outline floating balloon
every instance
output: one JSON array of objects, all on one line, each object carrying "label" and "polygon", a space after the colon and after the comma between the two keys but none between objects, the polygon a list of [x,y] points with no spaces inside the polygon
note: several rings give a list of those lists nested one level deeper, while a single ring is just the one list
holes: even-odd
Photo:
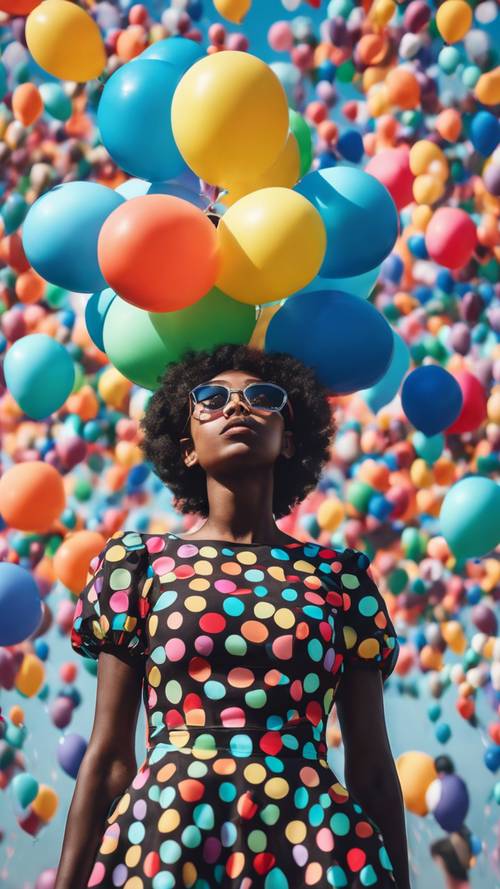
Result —
[{"label": "floating balloon", "polygon": [[228,206],[232,206],[235,202],[245,195],[263,188],[276,186],[290,188],[298,182],[300,169],[300,159],[298,145],[294,134],[290,131],[283,150],[271,168],[256,179],[245,182],[234,183],[229,190],[229,194],[222,195],[221,202]]},{"label": "floating balloon", "polygon": [[414,426],[428,436],[433,435],[446,429],[458,416],[461,410],[463,402],[462,392],[456,378],[439,365],[430,364],[417,368],[409,373],[403,383],[401,394],[401,401],[404,412]]},{"label": "floating balloon", "polygon": [[302,288],[317,274],[324,257],[326,242],[326,234],[321,216],[309,201],[290,189],[276,187],[260,189],[241,198],[222,217],[217,229],[217,236],[220,252],[220,267],[217,278],[217,286],[232,298],[253,304],[259,304],[286,297]]},{"label": "floating balloon", "polygon": [[72,592],[76,594],[82,590],[87,580],[89,572],[90,560],[100,553],[104,546],[105,540],[102,535],[95,531],[87,530],[81,530],[69,534],[60,545],[55,554],[53,563],[54,571],[58,579]]},{"label": "floating balloon", "polygon": [[395,762],[405,805],[408,811],[421,816],[428,814],[428,807],[426,799],[426,790],[437,777],[437,774],[433,758],[424,752],[418,751],[409,751],[398,756]]},{"label": "floating balloon", "polygon": [[68,290],[91,293],[106,287],[106,281],[100,270],[97,257],[98,236],[104,222],[111,213],[124,202],[124,198],[111,189],[94,182],[69,182],[53,188],[36,200],[27,214],[23,227],[23,246],[30,263],[43,278]]},{"label": "floating balloon", "polygon": [[14,529],[38,533],[47,533],[65,508],[66,498],[63,480],[55,468],[48,463],[41,460],[27,460],[13,465],[4,472],[0,480],[0,512],[5,522]]},{"label": "floating balloon", "polygon": [[399,334],[393,330],[394,346],[390,363],[385,373],[375,385],[361,391],[360,395],[371,410],[376,413],[384,406],[391,402],[398,392],[402,381],[410,366],[411,355],[408,346]]},{"label": "floating balloon", "polygon": [[449,434],[459,434],[476,430],[487,418],[487,401],[484,389],[479,379],[467,370],[456,371],[455,377],[458,382],[462,392],[463,404],[459,415],[456,419],[445,431]]},{"label": "floating balloon", "polygon": [[71,99],[66,93],[61,84],[53,82],[47,82],[40,85],[40,93],[45,110],[51,117],[63,122],[69,119],[73,112]]},{"label": "floating balloon", "polygon": [[436,13],[436,25],[441,35],[446,42],[452,44],[462,40],[471,27],[473,16],[473,12],[466,0],[445,0],[438,9]]},{"label": "floating balloon", "polygon": [[57,760],[63,771],[76,780],[82,760],[87,749],[87,743],[83,737],[75,733],[69,733],[60,738],[57,753]]},{"label": "floating balloon", "polygon": [[191,204],[179,198],[160,194],[133,198],[125,202],[106,220],[99,235],[98,248],[99,264],[108,285],[124,299],[140,308],[157,312],[177,310],[195,302],[207,293],[215,283],[219,268],[219,252],[215,228],[206,215]]},{"label": "floating balloon", "polygon": [[286,94],[274,72],[260,59],[245,52],[233,51],[220,51],[198,61],[184,74],[174,94],[172,105],[172,123],[175,140],[184,159],[196,174],[209,183],[230,188],[232,183],[245,180],[249,172],[257,176],[269,169],[283,150],[289,127],[288,104]]},{"label": "floating balloon", "polygon": [[44,107],[41,95],[35,84],[31,83],[23,83],[16,87],[12,97],[12,108],[15,118],[21,122],[26,127],[32,125],[43,113]]},{"label": "floating balloon", "polygon": [[91,296],[87,302],[85,309],[85,321],[88,333],[95,345],[104,352],[103,329],[104,323],[107,312],[116,294],[110,287]]},{"label": "floating balloon", "polygon": [[31,53],[38,65],[49,73],[62,79],[84,82],[97,77],[103,72],[106,64],[106,52],[98,25],[82,8],[67,0],[46,0],[35,7],[28,17],[26,23],[26,42]]},{"label": "floating balloon", "polygon": [[167,39],[155,41],[136,58],[143,60],[148,59],[159,60],[167,62],[175,67],[179,75],[183,74],[197,61],[205,56],[204,50],[196,41],[177,35],[171,35]]},{"label": "floating balloon", "polygon": [[470,216],[460,208],[443,206],[438,208],[433,215],[425,231],[425,243],[429,256],[436,262],[450,269],[456,269],[466,264],[473,254],[477,241],[476,227]]},{"label": "floating balloon", "polygon": [[302,178],[310,170],[314,155],[311,128],[302,115],[292,108],[289,111],[290,125],[290,129],[297,141],[299,151],[300,167],[298,178]]},{"label": "floating balloon", "polygon": [[446,494],[442,503],[439,519],[442,533],[453,552],[458,559],[471,558],[479,558],[494,549],[500,541],[500,524],[498,518],[500,514],[500,487],[494,480],[480,476],[468,476],[452,485]]},{"label": "floating balloon", "polygon": [[18,565],[7,562],[0,562],[0,645],[5,646],[17,644],[27,639],[37,628],[42,618],[42,607],[38,585],[27,570]]},{"label": "floating balloon", "polygon": [[368,302],[352,295],[336,291],[313,292],[300,293],[290,298],[271,319],[266,335],[265,352],[288,352],[308,366],[313,368],[323,384],[334,394],[347,394],[373,385],[384,375],[390,363],[394,345],[392,330],[382,315]]},{"label": "floating balloon", "polygon": [[339,165],[309,173],[294,189],[310,201],[321,215],[327,232],[327,249],[320,273],[324,277],[346,277],[366,272],[380,264],[390,252],[395,243],[398,231],[398,218],[395,204],[386,188],[374,177],[356,168]]},{"label": "floating balloon", "polygon": [[413,199],[413,187],[414,177],[409,165],[409,151],[405,148],[389,148],[377,153],[368,163],[365,168],[365,172],[373,176],[384,185],[389,192],[396,206],[399,210],[411,203]]},{"label": "floating balloon", "polygon": [[469,795],[467,787],[462,778],[455,774],[442,774],[429,785],[426,791],[426,801],[428,808],[441,828],[449,832],[456,831],[462,827],[469,808]]},{"label": "floating balloon", "polygon": [[215,8],[221,16],[229,21],[237,24],[241,23],[243,19],[249,11],[251,7],[251,0],[213,0]]},{"label": "floating balloon", "polygon": [[30,334],[17,340],[11,345],[6,354],[4,364],[5,379],[10,392],[18,404],[27,415],[35,419],[45,419],[62,406],[73,389],[75,378],[75,370],[73,361],[65,346],[46,334]]}]

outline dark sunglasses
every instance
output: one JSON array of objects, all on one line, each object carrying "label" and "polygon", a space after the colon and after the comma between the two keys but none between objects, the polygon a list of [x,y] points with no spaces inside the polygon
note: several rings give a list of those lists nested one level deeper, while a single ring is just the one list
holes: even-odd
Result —
[{"label": "dark sunglasses", "polygon": [[282,412],[286,405],[291,419],[293,419],[293,411],[286,391],[277,384],[269,382],[252,383],[241,389],[234,389],[221,384],[207,382],[200,384],[192,389],[189,394],[191,412],[200,419],[203,413],[207,419],[221,413],[230,400],[232,393],[236,392],[242,395],[250,409],[277,412]]}]

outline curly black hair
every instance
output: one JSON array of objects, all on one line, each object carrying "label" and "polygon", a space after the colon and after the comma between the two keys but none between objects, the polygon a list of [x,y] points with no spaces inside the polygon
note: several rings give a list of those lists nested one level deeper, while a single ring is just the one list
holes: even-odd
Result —
[{"label": "curly black hair", "polygon": [[293,406],[293,422],[295,453],[291,458],[278,457],[275,463],[273,509],[276,518],[283,517],[315,487],[324,464],[329,459],[329,448],[335,429],[335,422],[326,390],[317,378],[313,370],[287,353],[267,353],[256,347],[238,344],[223,344],[211,350],[200,351],[188,350],[181,361],[168,363],[160,379],[159,387],[151,395],[140,423],[143,434],[141,445],[143,452],[158,476],[170,489],[174,496],[174,505],[181,513],[194,513],[207,517],[209,511],[205,472],[198,464],[188,469],[184,463],[179,439],[185,434],[190,390],[198,384],[225,370],[245,370],[263,379],[272,381],[282,386],[288,393]]}]

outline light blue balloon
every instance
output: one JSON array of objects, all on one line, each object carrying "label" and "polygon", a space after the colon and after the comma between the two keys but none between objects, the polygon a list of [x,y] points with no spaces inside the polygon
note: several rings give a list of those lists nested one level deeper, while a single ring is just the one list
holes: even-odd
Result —
[{"label": "light blue balloon", "polygon": [[15,401],[29,417],[39,420],[47,418],[63,405],[73,388],[75,379],[75,367],[71,357],[63,345],[46,334],[30,334],[15,341],[6,353],[4,364],[4,373],[7,386]]},{"label": "light blue balloon", "polygon": [[133,63],[124,65],[113,73],[106,83],[98,106],[97,119],[103,143],[114,161],[129,174],[152,182],[171,180],[187,167],[174,140],[171,121],[171,106],[174,93],[180,78],[179,70],[168,62],[152,59],[137,59]]},{"label": "light blue balloon", "polygon": [[459,558],[479,558],[494,550],[500,541],[500,485],[493,480],[483,476],[467,476],[454,484],[446,494],[441,505],[440,516],[441,532],[454,554]]},{"label": "light blue balloon", "polygon": [[103,328],[107,312],[116,294],[111,288],[107,288],[102,291],[94,294],[89,298],[85,307],[85,321],[88,333],[93,342],[101,351],[105,351],[103,336]]},{"label": "light blue balloon", "polygon": [[398,333],[391,328],[394,342],[394,347],[390,363],[384,375],[375,385],[361,391],[360,395],[373,413],[377,413],[382,407],[391,402],[398,392],[403,378],[409,368],[411,359],[410,351],[406,343]]},{"label": "light blue balloon", "polygon": [[89,293],[105,288],[107,284],[100,270],[97,255],[98,237],[103,224],[109,215],[124,202],[124,198],[114,190],[94,182],[78,181],[57,185],[39,198],[31,207],[24,221],[22,239],[25,252],[30,263],[40,275],[48,281],[70,291]]},{"label": "light blue balloon", "polygon": [[412,443],[418,457],[425,460],[429,465],[433,465],[440,457],[444,449],[446,440],[444,435],[440,433],[429,437],[420,431],[416,431],[412,437]]},{"label": "light blue balloon", "polygon": [[48,82],[40,85],[39,89],[44,105],[45,111],[52,117],[63,122],[69,119],[72,114],[72,104],[71,100],[64,90],[60,83],[54,82]]},{"label": "light blue balloon", "polygon": [[319,212],[325,225],[327,236],[327,249],[320,271],[320,276],[329,278],[348,277],[364,273],[378,266],[390,254],[398,235],[398,212],[389,191],[374,177],[354,166],[339,165],[310,172],[296,185],[294,190],[306,197]]},{"label": "light blue balloon", "polygon": [[161,194],[175,196],[187,201],[200,209],[205,210],[209,207],[210,201],[208,197],[200,192],[198,183],[198,192],[178,183],[178,179],[163,183],[159,182],[155,183],[151,183],[139,178],[131,178],[117,187],[116,191],[120,194],[127,200],[140,196],[156,194]]},{"label": "light blue balloon", "polygon": [[385,373],[391,361],[394,341],[391,327],[380,312],[367,301],[341,291],[322,291],[314,293],[305,292],[289,297],[278,311],[272,317],[266,332],[265,352],[285,352],[291,354],[313,369],[320,380],[333,394],[348,394],[375,384]]},{"label": "light blue balloon", "polygon": [[15,645],[27,639],[38,627],[41,621],[43,613],[38,585],[29,571],[19,565],[8,562],[0,562],[0,646]]},{"label": "light blue balloon", "polygon": [[366,300],[369,297],[377,281],[381,266],[379,265],[373,269],[361,274],[343,278],[326,278],[319,275],[314,278],[309,284],[304,287],[302,291],[337,290],[355,295]]},{"label": "light blue balloon", "polygon": [[169,63],[176,67],[182,75],[197,61],[205,56],[206,54],[202,47],[196,42],[190,39],[175,35],[165,39],[154,42],[138,56],[133,61],[146,59],[161,60]]}]

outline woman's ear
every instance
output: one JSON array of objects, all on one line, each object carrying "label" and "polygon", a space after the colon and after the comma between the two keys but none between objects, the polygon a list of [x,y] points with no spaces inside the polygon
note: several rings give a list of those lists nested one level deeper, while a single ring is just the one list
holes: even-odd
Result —
[{"label": "woman's ear", "polygon": [[184,462],[187,468],[189,468],[194,465],[197,464],[198,460],[197,454],[191,437],[188,436],[180,439],[180,443],[182,456]]},{"label": "woman's ear", "polygon": [[295,452],[295,445],[293,433],[291,430],[285,430],[283,434],[283,438],[281,451],[281,455],[285,456],[288,459],[294,456]]}]

